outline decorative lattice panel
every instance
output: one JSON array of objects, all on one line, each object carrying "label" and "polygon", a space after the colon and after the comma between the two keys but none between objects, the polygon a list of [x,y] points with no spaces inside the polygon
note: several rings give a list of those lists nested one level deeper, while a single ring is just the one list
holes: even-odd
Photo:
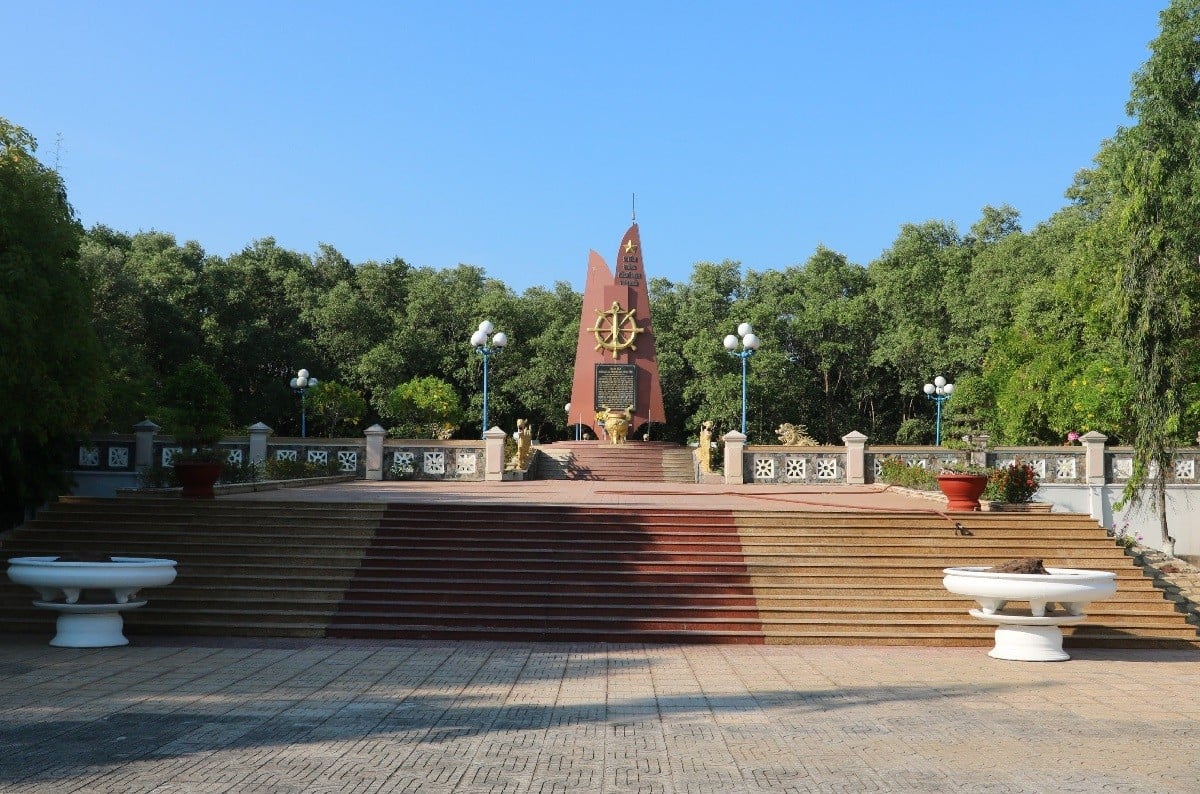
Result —
[{"label": "decorative lattice panel", "polygon": [[1056,461],[1055,468],[1055,478],[1061,480],[1072,480],[1076,478],[1077,474],[1077,462],[1073,456],[1068,458],[1060,458]]},{"label": "decorative lattice panel", "polygon": [[445,453],[442,451],[424,451],[423,471],[428,474],[444,475],[446,467],[445,458]]},{"label": "decorative lattice panel", "polygon": [[775,462],[773,458],[767,457],[756,457],[754,460],[754,467],[753,471],[755,480],[773,480],[775,477]]},{"label": "decorative lattice panel", "polygon": [[338,465],[339,470],[343,472],[353,472],[357,470],[358,462],[358,452],[353,450],[347,451],[337,451]]},{"label": "decorative lattice panel", "polygon": [[820,480],[833,480],[838,478],[838,464],[836,459],[816,459],[816,478]]},{"label": "decorative lattice panel", "polygon": [[807,479],[807,461],[803,458],[786,458],[784,465],[785,479],[790,481]]},{"label": "decorative lattice panel", "polygon": [[472,475],[478,472],[478,456],[476,452],[470,451],[457,451],[455,461],[455,467],[458,474],[468,474]]}]

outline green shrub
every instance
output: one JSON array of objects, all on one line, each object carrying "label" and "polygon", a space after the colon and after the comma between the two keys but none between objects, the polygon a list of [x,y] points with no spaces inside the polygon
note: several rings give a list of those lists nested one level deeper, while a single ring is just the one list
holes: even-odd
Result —
[{"label": "green shrub", "polygon": [[908,465],[902,460],[893,458],[883,460],[881,473],[879,479],[886,483],[919,490],[938,490],[936,474],[920,466]]},{"label": "green shrub", "polygon": [[905,420],[897,431],[895,438],[896,443],[902,445],[927,445],[932,444],[935,436],[935,423],[928,419],[918,417]]},{"label": "green shrub", "polygon": [[236,483],[252,483],[261,479],[263,467],[261,463],[235,463],[226,461],[222,466],[222,471],[220,477],[220,482],[229,484]]},{"label": "green shrub", "polygon": [[156,488],[179,487],[180,484],[173,468],[168,468],[155,464],[150,466],[141,468],[138,473],[140,488]]},{"label": "green shrub", "polygon": [[267,479],[276,480],[326,476],[340,473],[336,463],[332,461],[325,464],[311,463],[304,461],[269,459],[264,464],[264,470]]}]

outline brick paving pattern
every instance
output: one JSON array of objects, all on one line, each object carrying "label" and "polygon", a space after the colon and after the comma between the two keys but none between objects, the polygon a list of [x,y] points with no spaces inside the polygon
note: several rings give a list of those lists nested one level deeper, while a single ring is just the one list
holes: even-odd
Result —
[{"label": "brick paving pattern", "polygon": [[9,638],[0,655],[0,791],[9,792],[657,792],[1095,792],[1192,792],[1200,790],[1200,654],[1181,651],[1076,650],[1067,664],[992,661],[982,649],[773,646],[669,646],[259,640],[167,640],[116,649],[76,650],[49,648],[44,639]]}]

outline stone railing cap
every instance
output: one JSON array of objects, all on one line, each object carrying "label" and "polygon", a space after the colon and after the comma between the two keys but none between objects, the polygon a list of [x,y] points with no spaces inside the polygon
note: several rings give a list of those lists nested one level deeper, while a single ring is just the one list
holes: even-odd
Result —
[{"label": "stone railing cap", "polygon": [[747,436],[738,431],[731,431],[722,436],[722,439],[726,441],[746,441]]},{"label": "stone railing cap", "polygon": [[856,430],[854,430],[841,437],[843,441],[847,442],[852,441],[866,441],[869,437]]},{"label": "stone railing cap", "polygon": [[496,438],[507,438],[507,433],[499,427],[494,426],[489,429],[483,434],[485,438],[489,439]]},{"label": "stone railing cap", "polygon": [[375,435],[386,434],[386,429],[381,426],[381,425],[377,423],[363,431],[367,435]]},{"label": "stone railing cap", "polygon": [[263,422],[260,421],[252,425],[247,428],[252,432],[273,432],[273,428],[270,427]]},{"label": "stone railing cap", "polygon": [[1108,437],[1105,435],[1097,431],[1090,431],[1080,436],[1081,440],[1094,442],[1101,441],[1106,441]]},{"label": "stone railing cap", "polygon": [[134,429],[140,431],[153,431],[157,432],[161,427],[148,418],[134,425]]}]

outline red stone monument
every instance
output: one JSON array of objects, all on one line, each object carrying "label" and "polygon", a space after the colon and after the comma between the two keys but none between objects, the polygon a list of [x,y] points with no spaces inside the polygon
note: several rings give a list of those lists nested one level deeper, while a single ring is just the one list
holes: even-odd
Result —
[{"label": "red stone monument", "polygon": [[635,220],[622,239],[617,255],[615,276],[601,256],[593,250],[589,254],[587,279],[584,292],[571,398],[570,423],[597,429],[596,414],[606,407],[618,412],[632,406],[631,432],[648,422],[665,423],[665,417],[648,293],[638,226]]}]

